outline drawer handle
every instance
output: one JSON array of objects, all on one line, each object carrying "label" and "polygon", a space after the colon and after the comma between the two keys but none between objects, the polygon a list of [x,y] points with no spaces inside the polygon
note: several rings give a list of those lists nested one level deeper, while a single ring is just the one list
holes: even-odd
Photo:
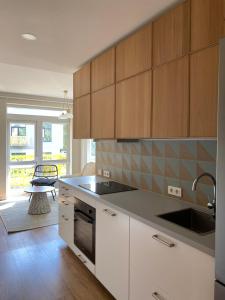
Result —
[{"label": "drawer handle", "polygon": [[162,300],[162,299],[159,294],[158,292],[154,292],[153,291],[152,296],[155,300]]},{"label": "drawer handle", "polygon": [[81,254],[78,254],[78,257],[82,263],[86,264],[87,262],[82,256]]},{"label": "drawer handle", "polygon": [[71,197],[70,196],[63,194],[62,195],[63,197],[67,198]]},{"label": "drawer handle", "polygon": [[66,221],[70,220],[68,219],[70,218],[66,218],[65,215],[61,215],[62,218]]},{"label": "drawer handle", "polygon": [[61,202],[65,205],[69,205],[70,204],[65,201],[63,201]]},{"label": "drawer handle", "polygon": [[116,213],[111,210],[107,209],[103,209],[104,212],[109,215],[113,217],[117,215]]},{"label": "drawer handle", "polygon": [[170,248],[175,246],[176,245],[172,242],[169,242],[164,240],[157,235],[159,234],[156,234],[152,236],[152,238],[161,243],[167,246],[167,247],[171,247]]}]

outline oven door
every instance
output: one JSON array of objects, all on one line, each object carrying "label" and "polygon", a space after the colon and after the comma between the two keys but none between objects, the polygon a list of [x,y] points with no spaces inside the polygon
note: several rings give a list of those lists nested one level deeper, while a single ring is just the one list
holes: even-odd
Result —
[{"label": "oven door", "polygon": [[95,264],[95,219],[87,215],[82,211],[79,209],[75,208],[74,213],[74,242],[75,246],[79,248],[90,260],[91,262]]}]

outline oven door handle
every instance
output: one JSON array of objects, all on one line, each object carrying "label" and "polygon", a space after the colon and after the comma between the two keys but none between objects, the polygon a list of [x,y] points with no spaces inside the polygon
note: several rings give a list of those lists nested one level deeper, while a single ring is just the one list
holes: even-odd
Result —
[{"label": "oven door handle", "polygon": [[94,219],[88,216],[81,211],[79,210],[75,210],[74,221],[77,221],[76,216],[81,219],[87,223],[93,224],[94,220]]}]

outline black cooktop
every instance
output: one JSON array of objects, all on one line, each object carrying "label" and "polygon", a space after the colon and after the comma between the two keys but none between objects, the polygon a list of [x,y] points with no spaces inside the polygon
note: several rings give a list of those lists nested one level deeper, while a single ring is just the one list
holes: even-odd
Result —
[{"label": "black cooktop", "polygon": [[85,189],[93,192],[99,195],[116,193],[118,192],[122,192],[136,190],[138,189],[127,185],[126,185],[113,181],[107,181],[105,182],[95,182],[88,184],[80,184],[79,186]]}]

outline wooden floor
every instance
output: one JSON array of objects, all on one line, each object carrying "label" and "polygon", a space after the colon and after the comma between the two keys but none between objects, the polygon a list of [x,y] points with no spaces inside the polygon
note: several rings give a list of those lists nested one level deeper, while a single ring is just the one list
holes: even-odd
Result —
[{"label": "wooden floor", "polygon": [[58,300],[62,299],[69,300],[110,300],[114,299],[95,278],[82,264],[68,248],[58,235],[57,226],[51,226],[42,228],[8,235],[6,232],[1,220],[0,221],[0,300]]}]

